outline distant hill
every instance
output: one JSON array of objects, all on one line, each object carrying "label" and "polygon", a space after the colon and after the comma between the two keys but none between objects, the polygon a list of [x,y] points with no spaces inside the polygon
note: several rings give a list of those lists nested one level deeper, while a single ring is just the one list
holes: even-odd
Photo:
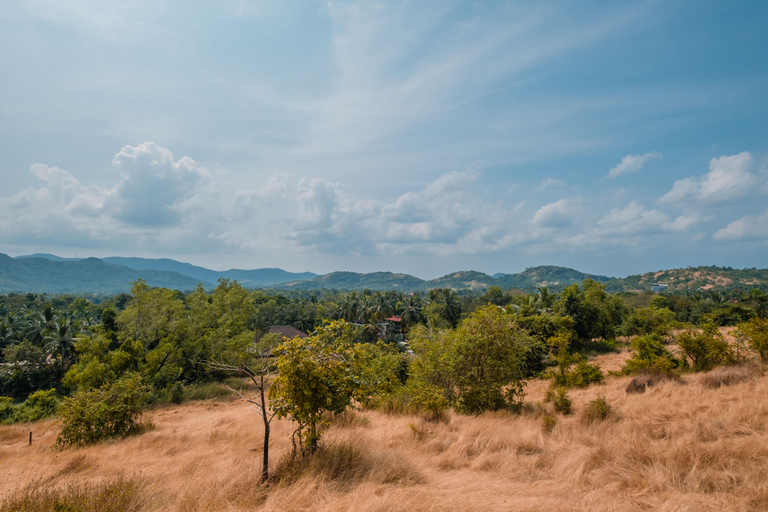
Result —
[{"label": "distant hill", "polygon": [[589,274],[565,267],[551,266],[531,267],[519,273],[490,275],[475,271],[459,271],[429,281],[408,274],[387,272],[360,273],[350,272],[336,272],[320,275],[309,272],[294,273],[275,268],[216,271],[170,259],[128,258],[124,257],[90,258],[63,258],[49,254],[38,254],[13,258],[0,253],[0,293],[18,292],[71,293],[117,293],[129,291],[131,282],[141,278],[151,285],[186,291],[193,289],[201,282],[206,289],[214,288],[219,277],[234,280],[249,288],[269,288],[290,290],[334,289],[342,291],[363,290],[396,290],[404,292],[422,292],[435,288],[449,288],[483,293],[491,286],[498,286],[504,290],[517,289],[529,292],[544,285],[554,291],[559,291],[573,283],[581,283],[586,277],[604,283],[610,292],[647,290],[657,283],[666,284],[665,290],[671,292],[690,292],[701,290],[762,289],[768,291],[768,269],[733,269],[729,267],[705,267],[665,270],[618,278]]},{"label": "distant hill", "polygon": [[491,286],[498,286],[504,289],[516,288],[530,291],[537,287],[547,286],[557,291],[573,283],[581,283],[587,276],[601,282],[610,281],[610,277],[587,274],[563,267],[543,266],[528,269],[518,274],[495,274],[500,277],[495,277],[476,271],[458,271],[433,280],[423,280],[410,275],[385,272],[365,273],[343,272],[335,272],[304,281],[287,283],[277,287],[283,288],[309,290],[314,289],[358,290],[367,288],[373,290],[424,291],[435,288],[450,288],[458,290],[471,290],[477,292],[484,292]]},{"label": "distant hill", "polygon": [[319,275],[310,272],[296,273],[290,272],[277,268],[265,268],[250,270],[233,269],[225,271],[216,271],[166,258],[160,259],[153,259],[130,257],[106,257],[101,260],[139,270],[152,270],[171,271],[194,278],[200,281],[215,284],[219,278],[224,278],[237,281],[245,287],[254,288],[267,287],[292,281],[301,281],[314,278]]},{"label": "distant hill", "polygon": [[691,268],[664,270],[629,276],[624,278],[610,280],[607,284],[607,291],[633,291],[650,289],[654,284],[662,284],[667,285],[664,290],[671,293],[692,292],[701,290],[724,291],[736,289],[748,290],[755,288],[768,291],[768,269],[734,269],[730,267],[703,266]]},{"label": "distant hill", "polygon": [[526,269],[525,271],[515,274],[508,274],[497,278],[498,286],[511,289],[516,288],[524,290],[528,290],[539,287],[548,287],[552,289],[561,289],[575,283],[580,283],[585,279],[590,278],[599,282],[605,283],[613,279],[606,276],[589,274],[583,273],[570,268],[555,266],[539,266]]},{"label": "distant hill", "polygon": [[348,272],[334,272],[307,280],[285,283],[277,288],[308,290],[315,289],[360,290],[364,289],[379,290],[387,290],[414,291],[423,289],[425,281],[411,275],[387,272],[362,273]]},{"label": "distant hill", "polygon": [[[71,261],[39,257],[13,258],[0,253],[0,293],[18,292],[23,293],[29,292],[59,294],[67,293],[78,294],[100,293],[113,294],[130,291],[131,282],[143,278],[151,286],[183,290],[193,290],[200,280],[174,272],[150,270],[135,270],[124,266],[116,265],[94,258]],[[205,283],[209,288],[214,285]]]}]

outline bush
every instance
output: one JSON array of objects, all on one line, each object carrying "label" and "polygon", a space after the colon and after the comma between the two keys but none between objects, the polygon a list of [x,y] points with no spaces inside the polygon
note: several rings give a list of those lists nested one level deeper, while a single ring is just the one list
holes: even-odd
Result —
[{"label": "bush", "polygon": [[440,389],[429,384],[416,382],[412,379],[405,385],[391,393],[383,396],[376,405],[385,412],[392,412],[422,415],[427,421],[437,421],[443,419],[445,410],[450,405]]},{"label": "bush", "polygon": [[549,388],[545,394],[544,401],[552,403],[556,412],[566,415],[570,414],[572,411],[572,402],[568,396],[567,389],[562,387],[557,389]]},{"label": "bush", "polygon": [[588,403],[585,408],[582,415],[582,419],[585,423],[589,424],[607,419],[611,413],[611,408],[604,396],[596,399],[589,402]]},{"label": "bush", "polygon": [[542,416],[542,429],[547,433],[551,433],[554,429],[557,423],[557,417],[554,415],[546,414]]},{"label": "bush", "polygon": [[754,318],[748,322],[740,325],[736,334],[741,338],[746,340],[751,349],[758,353],[763,362],[768,362],[768,319]]},{"label": "bush", "polygon": [[624,366],[621,371],[616,373],[623,375],[627,375],[639,373],[643,371],[648,371],[657,372],[669,375],[680,366],[680,361],[675,358],[664,346],[661,339],[658,335],[637,336],[631,343],[631,347],[634,355],[626,361]]},{"label": "bush", "polygon": [[147,388],[139,374],[128,374],[111,385],[106,384],[97,390],[79,391],[69,398],[65,399],[59,410],[64,425],[56,443],[62,446],[89,444],[106,439],[126,436],[142,430],[141,417],[148,395]]},{"label": "bush", "polygon": [[677,338],[677,342],[685,357],[691,360],[694,371],[707,371],[719,365],[734,365],[737,361],[735,352],[715,326],[711,324],[706,324],[701,333],[690,331],[679,334]]},{"label": "bush", "polygon": [[9,423],[13,422],[13,419],[16,408],[14,404],[13,398],[9,397],[0,397],[0,424]]},{"label": "bush", "polygon": [[601,383],[604,379],[604,375],[598,364],[591,364],[581,358],[575,366],[561,372],[552,372],[554,386],[565,388],[586,388],[592,384]]},{"label": "bush", "polygon": [[48,390],[40,390],[28,396],[26,400],[21,406],[17,408],[14,418],[17,421],[35,421],[55,415],[60,402],[56,394],[56,388]]}]

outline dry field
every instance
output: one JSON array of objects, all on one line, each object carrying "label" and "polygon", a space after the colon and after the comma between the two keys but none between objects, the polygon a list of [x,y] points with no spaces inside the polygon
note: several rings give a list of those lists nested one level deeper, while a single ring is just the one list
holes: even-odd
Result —
[{"label": "dry field", "polygon": [[[324,437],[329,457],[343,457],[342,465],[309,472],[296,481],[263,487],[258,484],[261,455],[261,430],[257,415],[243,402],[195,402],[148,412],[156,428],[140,436],[85,448],[58,450],[53,447],[59,428],[52,422],[0,427],[0,496],[6,497],[31,483],[65,486],[85,482],[94,485],[121,474],[141,484],[143,510],[196,511],[204,510],[323,511],[543,511],[724,511],[768,510],[768,379],[754,366],[685,377],[682,382],[666,382],[641,394],[626,395],[627,377],[608,377],[606,384],[570,393],[576,410],[571,416],[559,416],[551,433],[544,432],[541,411],[534,406],[522,417],[498,412],[475,417],[450,414],[443,421],[430,423],[416,417],[388,415],[373,411],[358,411],[334,422]],[[290,448],[290,423],[274,421],[272,435],[273,467]],[[587,402],[604,395],[614,412],[603,422],[586,424],[581,416]],[[527,402],[540,401],[548,383],[536,381],[529,383]],[[596,358],[608,369],[615,369],[627,354],[612,354]],[[28,431],[33,430],[33,446],[28,446]]]}]

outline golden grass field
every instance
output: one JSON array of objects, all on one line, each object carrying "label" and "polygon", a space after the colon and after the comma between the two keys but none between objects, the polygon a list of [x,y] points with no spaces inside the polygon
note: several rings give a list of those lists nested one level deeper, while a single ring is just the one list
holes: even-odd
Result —
[{"label": "golden grass field", "polygon": [[[343,454],[342,467],[307,472],[295,482],[260,487],[261,431],[258,415],[244,402],[195,402],[152,410],[146,414],[156,427],[142,435],[90,447],[59,450],[54,447],[58,426],[48,420],[29,425],[0,426],[0,496],[7,498],[32,483],[64,487],[85,482],[94,485],[120,474],[141,484],[141,510],[184,511],[226,510],[297,511],[581,511],[749,511],[768,510],[768,378],[755,366],[685,376],[681,382],[666,382],[641,394],[626,395],[625,389],[631,378],[608,376],[605,384],[570,392],[576,411],[568,416],[559,416],[551,433],[544,432],[541,408],[530,407],[526,414],[489,413],[474,417],[450,413],[441,422],[428,422],[414,416],[387,415],[376,411],[356,411],[335,421],[322,439],[330,454]],[[274,420],[272,432],[272,467],[290,450],[291,423]],[[580,417],[586,402],[604,395],[614,412],[606,421],[588,424]],[[542,400],[548,381],[532,381],[527,388],[527,403]],[[605,370],[618,369],[626,353],[596,357]],[[730,377],[738,382],[714,388]],[[28,446],[28,431],[33,431],[33,446]]]}]

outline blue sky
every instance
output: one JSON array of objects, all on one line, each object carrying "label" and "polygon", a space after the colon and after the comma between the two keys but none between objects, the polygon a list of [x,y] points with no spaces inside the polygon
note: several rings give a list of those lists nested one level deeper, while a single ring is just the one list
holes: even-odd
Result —
[{"label": "blue sky", "polygon": [[540,264],[564,265],[588,272],[620,276],[665,268],[713,264],[765,268],[768,239],[768,3],[696,1],[486,2],[145,1],[119,2],[7,0],[0,4],[0,168],[0,251],[13,255],[47,251],[60,255],[170,257],[218,269],[276,267],[299,271],[397,271],[430,278],[461,269],[513,273]]}]

